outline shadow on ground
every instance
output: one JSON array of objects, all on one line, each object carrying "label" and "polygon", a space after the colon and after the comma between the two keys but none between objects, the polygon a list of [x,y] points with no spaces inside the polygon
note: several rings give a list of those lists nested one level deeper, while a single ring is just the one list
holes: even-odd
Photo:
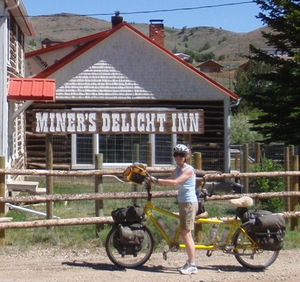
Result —
[{"label": "shadow on ground", "polygon": [[[77,260],[70,262],[62,262],[63,265],[67,265],[73,267],[77,267],[90,268],[95,270],[110,271],[124,271],[124,272],[128,269],[124,268],[118,267],[112,264],[100,263],[93,263],[85,261],[75,261]],[[243,273],[248,272],[257,272],[257,270],[252,270],[245,268],[241,266],[223,265],[211,265],[207,266],[204,266],[198,267],[198,269],[227,272],[239,272]],[[173,267],[165,267],[160,265],[158,266],[150,266],[145,265],[134,269],[137,271],[147,272],[166,273],[171,273],[178,274],[178,269]]]}]

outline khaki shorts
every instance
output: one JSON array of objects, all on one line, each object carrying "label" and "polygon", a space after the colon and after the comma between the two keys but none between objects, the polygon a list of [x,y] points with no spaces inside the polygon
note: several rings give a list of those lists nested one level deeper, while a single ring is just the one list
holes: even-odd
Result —
[{"label": "khaki shorts", "polygon": [[197,210],[198,210],[198,203],[194,202],[196,203],[186,202],[188,203],[179,203],[179,208],[180,224],[182,229],[189,230],[194,230],[194,222]]}]

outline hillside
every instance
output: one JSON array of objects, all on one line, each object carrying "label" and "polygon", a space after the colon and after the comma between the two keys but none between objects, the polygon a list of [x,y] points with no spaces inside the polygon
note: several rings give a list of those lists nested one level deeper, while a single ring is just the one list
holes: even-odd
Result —
[{"label": "hillside", "polygon": [[[236,33],[219,28],[200,26],[198,27],[177,29],[165,26],[165,47],[174,52],[184,52],[191,51],[197,54],[214,53],[216,61],[221,57],[224,59],[220,62],[224,67],[222,74],[209,74],[215,79],[226,86],[230,88],[234,73],[230,73],[239,65],[245,62],[245,56],[249,54],[249,43],[253,44],[258,47],[266,47],[265,42],[261,35],[261,31],[267,28],[258,29],[248,33]],[[41,41],[46,38],[55,41],[63,42],[107,30],[111,28],[111,22],[89,17],[70,14],[57,14],[55,15],[40,16],[31,18],[34,27],[37,35],[35,38],[26,38],[26,51],[30,51],[41,48]],[[148,36],[149,32],[149,23],[141,24],[129,23],[134,27],[143,33]],[[199,63],[194,61],[196,67]]]},{"label": "hillside", "polygon": [[[227,57],[235,57],[238,55],[247,55],[249,43],[253,43],[260,47],[266,46],[262,37],[259,29],[248,33],[237,33],[217,28],[200,26],[198,27],[177,29],[165,26],[165,45],[170,51],[175,49],[179,52],[183,52],[188,49],[198,52],[205,44],[211,47],[204,52],[213,52],[218,56],[223,54]],[[40,41],[46,38],[55,41],[66,41],[103,31],[111,28],[110,22],[93,18],[71,14],[58,14],[54,15],[42,16],[30,18],[34,27],[37,35],[34,39],[36,45],[35,49],[40,47]],[[148,36],[149,23],[141,24],[129,23]],[[33,39],[27,38],[26,40],[27,44]]]}]

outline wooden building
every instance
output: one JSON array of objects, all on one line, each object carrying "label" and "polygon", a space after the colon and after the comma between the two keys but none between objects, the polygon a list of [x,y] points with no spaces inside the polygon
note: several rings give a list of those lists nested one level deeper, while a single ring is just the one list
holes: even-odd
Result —
[{"label": "wooden building", "polygon": [[25,77],[25,64],[24,39],[25,35],[34,37],[35,33],[22,1],[12,0],[7,1],[0,1],[0,89],[0,155],[5,157],[7,168],[25,168],[25,117],[23,109],[24,101],[10,99],[9,93],[9,89],[11,85],[11,80]]},{"label": "wooden building", "polygon": [[201,71],[207,73],[211,73],[215,72],[217,73],[222,72],[222,70],[224,67],[218,63],[212,60],[210,60],[205,62],[204,62],[200,64],[197,66],[200,70]]},{"label": "wooden building", "polygon": [[[157,30],[152,37],[146,36],[119,18],[113,17],[113,26],[110,30],[45,48],[26,54],[27,76],[43,79],[56,79],[56,93],[55,102],[32,102],[26,111],[26,147],[28,168],[44,168],[46,162],[45,135],[53,135],[54,169],[94,169],[94,154],[103,153],[104,159],[104,168],[123,167],[138,159],[134,152],[139,148],[138,161],[146,163],[151,159],[154,165],[168,165],[172,162],[171,147],[178,142],[186,143],[193,151],[201,152],[203,159],[203,169],[213,169],[221,171],[229,171],[230,163],[230,106],[238,99],[237,95],[216,82],[165,48],[162,39],[154,36],[163,36],[162,23],[151,22],[150,29]],[[170,116],[173,126],[170,130],[163,127]],[[100,131],[95,130],[99,118],[102,127]],[[152,149],[149,157],[148,151],[149,145]],[[87,131],[91,127],[95,131]]]}]

